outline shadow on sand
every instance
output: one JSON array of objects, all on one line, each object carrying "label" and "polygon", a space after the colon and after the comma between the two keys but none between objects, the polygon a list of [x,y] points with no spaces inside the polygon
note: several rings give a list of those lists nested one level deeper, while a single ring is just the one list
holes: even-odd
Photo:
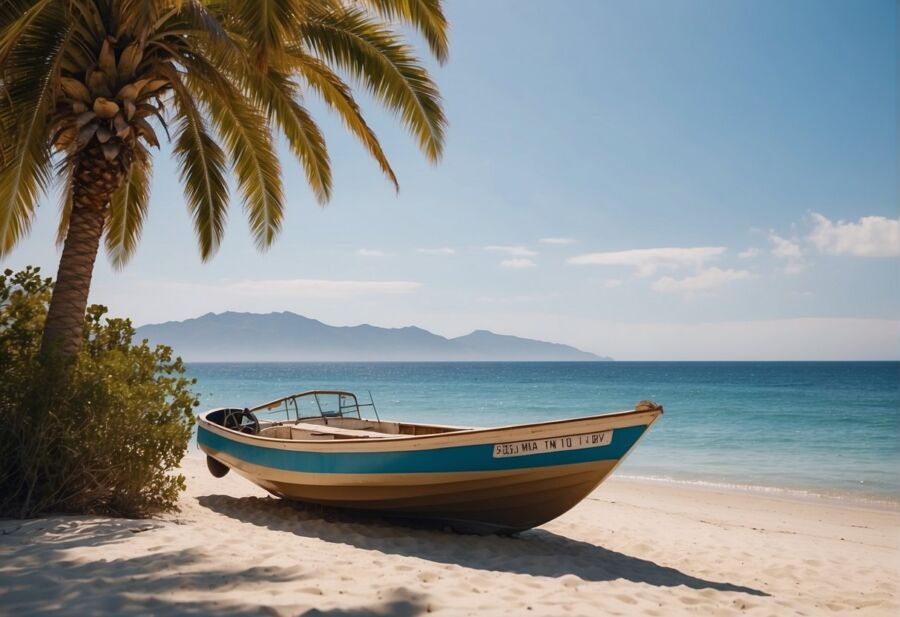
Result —
[{"label": "shadow on sand", "polygon": [[[193,548],[109,559],[104,557],[103,546],[126,541],[135,534],[154,529],[161,524],[148,521],[62,516],[22,521],[0,520],[0,615],[102,615],[135,616],[141,615],[242,617],[279,613],[261,605],[252,590],[254,583],[295,582],[305,577],[294,569],[273,567],[251,567],[238,563],[227,569],[195,568],[208,561],[208,556]],[[305,617],[342,617],[385,616],[414,617],[426,612],[427,605],[423,594],[407,593],[386,597],[383,602],[362,607],[326,610],[310,609],[299,614]],[[216,592],[232,590],[237,586],[247,587],[246,604],[215,600]],[[96,560],[76,560],[66,551],[78,548],[98,549]],[[172,597],[178,591],[193,591],[214,599],[189,601]]]},{"label": "shadow on sand", "polygon": [[415,557],[441,563],[455,564],[469,568],[556,578],[570,574],[591,582],[623,579],[663,587],[685,586],[697,590],[706,589],[762,596],[770,595],[760,590],[725,582],[705,580],[656,563],[562,536],[543,529],[530,530],[512,537],[463,535],[438,531],[431,526],[418,524],[396,525],[377,517],[263,497],[235,497],[223,495],[212,495],[197,498],[201,505],[222,515],[270,529],[381,552]]},{"label": "shadow on sand", "polygon": [[[65,516],[23,521],[0,521],[0,615],[210,615],[234,617],[264,614],[300,614],[305,617],[418,616],[428,611],[427,595],[401,587],[378,602],[356,607],[319,610],[299,598],[294,612],[288,606],[262,606],[254,585],[278,583],[294,584],[309,577],[302,567],[250,567],[239,560],[225,566],[211,563],[203,549],[160,546],[145,554],[104,551],[105,546],[126,542],[132,536],[167,524],[160,522]],[[474,569],[547,577],[573,575],[590,582],[625,580],[662,587],[676,587],[767,596],[763,591],[726,582],[707,580],[656,563],[538,529],[510,537],[461,535],[439,531],[425,525],[396,525],[383,519],[267,498],[216,495],[199,497],[199,504],[219,514],[255,526],[389,554],[402,555]],[[247,588],[246,597],[232,593]]]}]

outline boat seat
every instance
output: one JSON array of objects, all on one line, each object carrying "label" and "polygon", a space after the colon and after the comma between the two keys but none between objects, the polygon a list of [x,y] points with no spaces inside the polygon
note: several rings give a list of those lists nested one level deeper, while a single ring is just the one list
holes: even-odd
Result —
[{"label": "boat seat", "polygon": [[292,435],[294,430],[321,435],[332,435],[336,438],[381,438],[390,436],[386,434],[374,431],[341,428],[332,426],[307,423],[299,423],[291,425]]}]

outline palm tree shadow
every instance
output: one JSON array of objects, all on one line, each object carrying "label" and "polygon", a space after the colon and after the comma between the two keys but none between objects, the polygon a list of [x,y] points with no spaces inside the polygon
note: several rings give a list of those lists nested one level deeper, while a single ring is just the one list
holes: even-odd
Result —
[{"label": "palm tree shadow", "polygon": [[222,515],[269,529],[385,553],[416,557],[439,563],[454,564],[478,570],[488,570],[547,577],[559,577],[570,574],[591,582],[610,581],[620,579],[662,587],[683,587],[742,593],[757,596],[769,596],[765,591],[730,583],[705,580],[666,566],[556,534],[544,529],[529,530],[513,537],[460,535],[435,531],[432,526],[419,524],[398,526],[378,517],[265,497],[235,497],[224,495],[210,495],[197,498],[201,505]]},{"label": "palm tree shadow", "polygon": [[367,606],[355,608],[336,608],[323,610],[314,608],[301,613],[299,617],[414,617],[427,611],[426,607],[413,601],[397,599],[388,601],[380,606]]},{"label": "palm tree shadow", "polygon": [[[296,568],[271,566],[249,567],[241,563],[230,564],[210,563],[207,554],[196,548],[183,548],[143,554],[103,553],[106,558],[82,560],[72,556],[70,550],[89,547],[95,549],[128,541],[132,535],[160,527],[158,522],[78,516],[57,516],[27,521],[0,521],[0,552],[3,556],[0,571],[0,615],[96,615],[113,614],[124,617],[155,615],[195,617],[214,615],[225,617],[255,617],[261,614],[279,612],[278,605],[268,606],[272,598],[253,593],[257,584],[293,584],[309,576]],[[427,611],[426,595],[398,589],[382,601],[358,607],[327,609],[309,608],[300,617],[414,617]],[[178,593],[199,591],[215,596],[217,591],[227,592],[237,587],[246,588],[245,597],[222,596],[211,599],[187,600]]]}]

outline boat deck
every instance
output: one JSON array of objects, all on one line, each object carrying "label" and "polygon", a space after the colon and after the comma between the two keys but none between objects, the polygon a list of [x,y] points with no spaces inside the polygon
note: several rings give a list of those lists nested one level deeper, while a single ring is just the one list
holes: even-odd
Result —
[{"label": "boat deck", "polygon": [[313,437],[331,436],[335,439],[360,438],[382,438],[390,436],[387,433],[370,430],[364,430],[338,427],[327,425],[318,425],[309,423],[299,422],[291,426],[291,434],[293,439],[306,439]]},{"label": "boat deck", "polygon": [[331,440],[354,439],[376,439],[403,436],[413,436],[455,432],[468,429],[470,427],[461,427],[371,420],[364,418],[328,418],[327,423],[322,419],[305,419],[297,421],[261,422],[259,435],[265,437],[292,440]]}]

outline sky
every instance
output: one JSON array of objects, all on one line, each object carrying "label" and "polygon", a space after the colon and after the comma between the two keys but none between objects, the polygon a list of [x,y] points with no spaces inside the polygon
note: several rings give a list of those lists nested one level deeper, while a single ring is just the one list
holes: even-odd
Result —
[{"label": "sky", "polygon": [[[419,326],[448,337],[480,329],[564,343],[621,360],[721,360],[894,359],[900,357],[900,133],[898,129],[898,10],[895,1],[621,1],[456,0],[445,4],[451,24],[451,55],[445,66],[428,62],[443,95],[449,126],[444,157],[438,165],[429,165],[397,121],[364,96],[360,98],[401,182],[399,194],[321,102],[308,101],[328,138],[334,173],[333,198],[324,209],[316,204],[286,146],[280,146],[287,198],[285,225],[274,247],[263,253],[256,251],[237,197],[233,201],[224,242],[211,262],[202,263],[169,147],[157,152],[150,212],[137,253],[123,270],[114,270],[104,254],[98,257],[90,299],[141,325],[225,311],[292,311],[336,325]],[[47,196],[39,209],[30,236],[2,260],[7,268],[34,264],[53,276],[60,256],[54,238],[59,212],[56,196]]]}]

